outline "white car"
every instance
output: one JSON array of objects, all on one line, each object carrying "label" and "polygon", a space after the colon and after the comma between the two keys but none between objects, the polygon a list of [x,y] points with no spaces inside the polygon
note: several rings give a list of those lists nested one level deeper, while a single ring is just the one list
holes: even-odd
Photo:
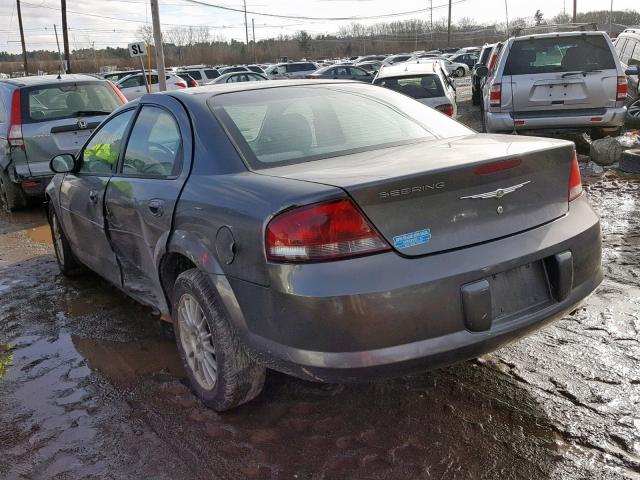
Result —
[{"label": "white car", "polygon": [[[129,101],[139,98],[148,92],[147,91],[144,75],[141,73],[137,73],[123,78],[119,81],[115,84]],[[167,90],[179,90],[177,89],[187,88],[187,84],[185,80],[176,75],[168,72],[166,75]],[[153,71],[146,75],[151,78],[151,82],[150,87],[151,93],[158,92],[159,88],[158,77],[157,72]]]},{"label": "white car", "polygon": [[436,59],[439,60],[443,63],[444,68],[445,68],[449,75],[453,75],[457,77],[462,77],[466,76],[470,74],[470,70],[469,66],[463,63],[453,62],[445,57],[440,57]]},{"label": "white car", "polygon": [[412,63],[405,63],[389,66],[382,66],[373,81],[375,85],[391,89],[409,96],[422,103],[452,117],[457,116],[456,92],[454,83],[439,61],[423,61]]}]

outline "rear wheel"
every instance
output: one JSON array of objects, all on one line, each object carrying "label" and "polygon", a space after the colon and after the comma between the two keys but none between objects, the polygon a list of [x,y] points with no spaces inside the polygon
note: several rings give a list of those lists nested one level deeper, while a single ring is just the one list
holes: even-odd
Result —
[{"label": "rear wheel", "polygon": [[464,77],[465,73],[465,72],[464,68],[460,67],[458,68],[457,68],[455,72],[457,77]]},{"label": "rear wheel", "polygon": [[640,128],[640,98],[638,98],[628,106],[626,119],[625,122],[625,126],[632,128]]},{"label": "rear wheel", "polygon": [[18,185],[11,181],[6,171],[0,171],[0,204],[3,209],[8,212],[12,212],[22,207],[26,206],[26,199],[19,185]]},{"label": "rear wheel", "polygon": [[472,104],[475,106],[477,106],[481,104],[481,95],[479,90],[476,90],[472,92]]},{"label": "rear wheel", "polygon": [[192,389],[205,405],[217,411],[228,410],[251,400],[261,392],[265,379],[266,369],[251,359],[232,330],[215,292],[214,288],[205,274],[196,269],[191,269],[181,274],[176,281],[173,293],[173,321],[177,345],[182,362],[189,378]]},{"label": "rear wheel", "polygon": [[73,252],[53,207],[49,202],[48,212],[53,244],[57,262],[62,273],[66,276],[74,276],[84,272],[85,267],[78,261]]}]

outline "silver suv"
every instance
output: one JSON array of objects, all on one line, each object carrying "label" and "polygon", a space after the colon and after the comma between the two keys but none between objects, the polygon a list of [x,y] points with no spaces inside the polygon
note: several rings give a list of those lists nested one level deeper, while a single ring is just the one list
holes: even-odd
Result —
[{"label": "silver suv", "polygon": [[49,168],[49,161],[55,155],[65,153],[75,154],[103,119],[127,100],[111,82],[86,75],[67,75],[61,76],[50,75],[0,80],[0,203],[5,210],[12,211],[26,205],[29,199],[42,197],[45,188],[53,174]]},{"label": "silver suv", "polygon": [[510,132],[516,130],[539,130],[567,132],[587,132],[595,138],[616,133],[624,123],[626,112],[625,102],[627,89],[625,74],[611,41],[606,33],[594,31],[569,32],[537,34],[509,38],[503,47],[494,69],[490,73],[486,67],[479,67],[480,74],[489,75],[483,87],[483,106],[485,127],[487,132]]},{"label": "silver suv", "polygon": [[308,74],[312,73],[318,69],[318,66],[312,62],[290,62],[288,63],[282,63],[270,66],[265,72],[270,79],[304,79]]}]

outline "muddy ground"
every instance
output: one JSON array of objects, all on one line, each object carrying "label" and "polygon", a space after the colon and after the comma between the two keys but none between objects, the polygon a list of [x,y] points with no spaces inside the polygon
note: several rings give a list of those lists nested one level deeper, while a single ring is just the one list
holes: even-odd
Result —
[{"label": "muddy ground", "polygon": [[[220,415],[204,408],[188,390],[170,332],[147,308],[141,307],[93,274],[72,280],[59,275],[44,218],[38,207],[0,219],[0,479],[263,479],[403,479],[407,478],[462,479],[640,479],[640,178],[620,176],[612,170],[600,176],[585,176],[589,197],[603,219],[605,281],[583,308],[522,341],[476,360],[411,377],[354,385],[322,385],[270,373],[262,396],[235,411]],[[480,118],[468,103],[468,87],[461,87],[461,119],[472,124]]]}]

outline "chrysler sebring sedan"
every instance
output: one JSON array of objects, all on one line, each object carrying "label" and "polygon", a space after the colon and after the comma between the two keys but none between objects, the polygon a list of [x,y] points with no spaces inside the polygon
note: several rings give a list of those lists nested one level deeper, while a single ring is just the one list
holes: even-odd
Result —
[{"label": "chrysler sebring sedan", "polygon": [[50,161],[56,175],[46,190],[55,251],[61,271],[69,276],[90,268],[138,301],[156,308],[174,324],[178,349],[193,388],[205,404],[217,410],[229,409],[254,398],[262,389],[267,368],[315,381],[338,382],[420,371],[483,355],[575,309],[602,281],[600,225],[584,194],[573,144],[565,141],[516,136],[479,134],[403,94],[358,82],[289,80],[207,86],[145,96],[116,110],[99,126],[76,156],[60,155]]}]

